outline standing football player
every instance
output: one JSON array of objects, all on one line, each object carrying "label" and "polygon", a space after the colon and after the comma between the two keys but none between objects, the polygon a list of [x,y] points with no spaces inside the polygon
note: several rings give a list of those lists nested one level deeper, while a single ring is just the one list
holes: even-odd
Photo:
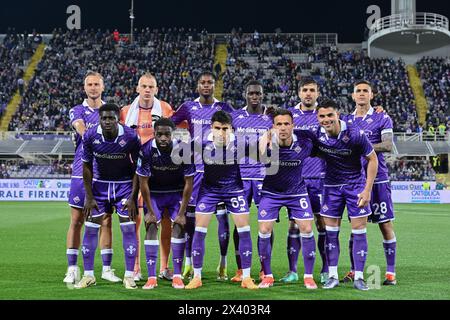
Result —
[{"label": "standing football player", "polygon": [[148,280],[142,289],[152,289],[157,286],[156,271],[156,264],[159,244],[158,237],[158,225],[166,211],[173,224],[171,237],[172,257],[174,272],[172,286],[177,289],[184,289],[184,284],[181,277],[181,271],[185,248],[185,233],[184,229],[186,222],[185,213],[191,196],[193,185],[193,177],[195,173],[195,164],[175,164],[172,159],[172,152],[178,142],[171,138],[176,125],[168,118],[161,118],[154,123],[155,137],[142,146],[138,164],[137,174],[139,175],[140,188],[145,205],[145,215],[146,229],[145,248],[148,273]]},{"label": "standing football player", "polygon": [[79,283],[74,286],[78,289],[85,288],[96,284],[94,273],[94,259],[98,241],[98,231],[105,215],[111,215],[114,207],[119,217],[123,238],[123,246],[125,257],[125,273],[123,282],[126,289],[137,289],[133,275],[136,256],[137,244],[135,222],[137,194],[132,194],[132,190],[138,190],[136,186],[138,180],[135,174],[136,163],[140,147],[140,141],[134,130],[128,127],[119,124],[120,109],[116,104],[103,104],[99,110],[100,124],[87,131],[83,137],[83,180],[86,194],[83,212],[86,216],[85,231],[81,250],[83,254],[84,266],[84,274]]},{"label": "standing football player", "polygon": [[[365,80],[355,82],[352,97],[356,104],[356,109],[354,113],[346,117],[346,121],[354,124],[363,130],[372,144],[378,159],[378,172],[375,180],[371,198],[371,204],[372,214],[367,219],[373,223],[377,223],[383,236],[383,245],[387,266],[385,277],[384,285],[396,285],[395,263],[396,259],[396,238],[392,222],[395,218],[387,165],[383,153],[386,152],[391,152],[393,144],[393,126],[392,119],[385,113],[376,113],[371,105],[371,101],[373,98],[373,92],[371,83]],[[349,243],[349,247],[351,262],[351,270],[343,279],[344,282],[353,281],[354,276],[353,244],[354,238],[352,233]]]},{"label": "standing football player", "polygon": [[[104,103],[101,98],[104,87],[103,77],[99,73],[90,71],[85,77],[84,82],[84,89],[87,97],[82,104],[73,107],[70,111],[70,120],[75,132],[75,155],[72,167],[72,173],[69,197],[69,204],[71,208],[71,221],[67,236],[67,250],[68,268],[64,282],[68,284],[76,284],[80,279],[80,270],[77,264],[78,252],[81,240],[81,233],[84,220],[84,216],[82,211],[85,199],[85,193],[82,174],[83,166],[81,159],[82,155],[82,137],[87,130],[99,124],[99,119],[98,110]],[[116,276],[111,268],[113,253],[112,245],[111,216],[105,216],[102,222],[100,230],[100,243],[103,266],[102,273],[102,279],[114,282],[119,282],[122,280]]]},{"label": "standing football player", "polygon": [[[211,71],[204,71],[197,76],[197,90],[200,97],[192,101],[188,101],[184,103],[177,109],[172,118],[175,124],[178,125],[186,121],[188,125],[189,132],[192,139],[199,137],[206,141],[211,129],[211,117],[216,111],[221,110],[231,113],[235,110],[231,106],[214,98],[214,93],[216,77]],[[198,194],[202,180],[204,171],[201,156],[197,154],[195,159],[196,169],[196,174],[194,177],[194,186],[186,217],[186,234],[187,234],[185,267],[183,274],[184,277],[192,276],[193,271],[192,267],[191,250],[195,225],[195,211]],[[218,221],[218,234],[221,256],[217,271],[219,280],[227,280],[227,253],[229,241],[229,225],[227,213],[223,204],[219,203],[216,212],[216,217]]]}]

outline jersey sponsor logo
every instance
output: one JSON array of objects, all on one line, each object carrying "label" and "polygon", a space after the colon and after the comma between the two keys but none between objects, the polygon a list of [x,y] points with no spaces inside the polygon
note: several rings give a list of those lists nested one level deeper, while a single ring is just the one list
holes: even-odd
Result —
[{"label": "jersey sponsor logo", "polygon": [[327,139],[323,136],[319,138],[320,141],[325,142],[326,140]]},{"label": "jersey sponsor logo", "polygon": [[97,139],[96,138],[93,142],[93,144],[101,144],[101,142]]},{"label": "jersey sponsor logo", "polygon": [[305,212],[304,215],[304,217],[310,217],[311,215],[307,212]]},{"label": "jersey sponsor logo", "polygon": [[359,213],[362,214],[364,214],[368,212],[364,209],[361,209]]},{"label": "jersey sponsor logo", "polygon": [[242,119],[246,117],[244,115],[240,115],[239,114],[238,119]]},{"label": "jersey sponsor logo", "polygon": [[127,154],[123,153],[107,154],[105,153],[100,153],[94,152],[93,155],[97,158],[113,160],[121,160],[126,158],[127,156]]},{"label": "jersey sponsor logo", "polygon": [[335,149],[329,148],[322,146],[318,146],[319,149],[323,152],[329,154],[339,155],[344,156],[348,156],[352,154],[352,150],[346,149]]},{"label": "jersey sponsor logo", "polygon": [[211,124],[211,120],[209,119],[198,119],[192,118],[192,120],[191,120],[193,124],[202,125],[209,125]]},{"label": "jersey sponsor logo", "polygon": [[85,111],[85,114],[88,115],[92,114],[93,113],[89,111]]}]

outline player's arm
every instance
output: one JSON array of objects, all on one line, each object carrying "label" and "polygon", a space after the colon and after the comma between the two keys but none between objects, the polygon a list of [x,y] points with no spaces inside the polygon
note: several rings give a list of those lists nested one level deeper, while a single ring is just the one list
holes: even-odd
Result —
[{"label": "player's arm", "polygon": [[84,162],[83,160],[83,182],[85,190],[85,201],[83,209],[83,213],[85,216],[87,221],[91,216],[93,208],[99,210],[96,200],[94,198],[92,189],[93,173],[92,162]]},{"label": "player's arm", "polygon": [[127,200],[124,206],[124,210],[127,210],[130,218],[131,220],[135,221],[137,214],[138,216],[138,211],[136,203],[137,203],[138,196],[139,190],[139,182],[138,175],[134,174],[132,182],[132,191],[130,196]]},{"label": "player's arm", "polygon": [[85,201],[83,209],[83,212],[87,220],[91,217],[92,211],[94,208],[99,210],[97,203],[93,195],[92,187],[93,175],[93,154],[89,137],[83,136],[82,148],[83,152],[82,156],[83,166],[83,182],[85,190]]},{"label": "player's arm", "polygon": [[185,176],[184,180],[185,182],[184,188],[183,190],[182,201],[180,206],[179,211],[175,219],[174,218],[174,223],[180,224],[180,225],[184,227],[186,223],[185,211],[186,212],[187,211],[187,207],[193,190],[193,179],[194,175],[193,174],[189,176]]},{"label": "player's arm", "polygon": [[76,132],[81,136],[83,136],[87,129],[86,128],[84,121],[82,119],[78,119],[73,122],[72,125]]},{"label": "player's arm", "polygon": [[367,168],[366,179],[366,184],[363,192],[358,195],[358,207],[361,208],[366,206],[370,204],[372,190],[375,179],[377,174],[378,168],[378,159],[374,150],[365,157],[368,162]]},{"label": "player's arm", "polygon": [[373,145],[374,149],[377,153],[382,152],[391,152],[393,147],[393,134],[391,130],[390,132],[386,132],[382,134],[381,138],[382,142]]},{"label": "player's arm", "polygon": [[147,210],[147,212],[144,217],[144,219],[147,225],[153,223],[157,223],[156,215],[155,214],[151,204],[150,194],[149,181],[149,177],[139,176],[139,187],[141,191],[141,195],[142,197]]}]

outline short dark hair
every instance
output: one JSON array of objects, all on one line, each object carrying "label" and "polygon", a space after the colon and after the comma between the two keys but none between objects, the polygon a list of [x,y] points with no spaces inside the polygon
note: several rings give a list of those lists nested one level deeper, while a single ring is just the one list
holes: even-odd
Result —
[{"label": "short dark hair", "polygon": [[322,108],[332,108],[337,111],[339,111],[339,108],[337,103],[333,100],[328,98],[323,98],[320,103],[317,105],[316,109],[317,111]]},{"label": "short dark hair", "polygon": [[197,77],[196,82],[198,83],[200,81],[201,77],[206,76],[210,76],[215,80],[213,81],[217,81],[217,78],[215,74],[211,71],[202,71]]},{"label": "short dark hair", "polygon": [[259,86],[263,87],[262,83],[259,81],[255,79],[253,79],[249,81],[245,84],[245,91],[247,91],[248,87],[253,85],[254,86]]},{"label": "short dark hair", "polygon": [[363,79],[359,79],[361,80],[356,81],[353,86],[354,88],[359,85],[361,84],[365,84],[369,86],[372,90],[373,88],[373,86],[371,82],[367,80]]},{"label": "short dark hair", "polygon": [[218,122],[224,124],[232,124],[232,118],[230,114],[229,113],[222,110],[218,111],[216,111],[213,115],[211,119],[211,123],[216,122]]},{"label": "short dark hair", "polygon": [[319,85],[317,81],[311,77],[305,77],[301,79],[298,85],[298,90],[299,92],[301,88],[307,85],[312,84],[317,85],[315,86],[319,87]]},{"label": "short dark hair", "polygon": [[274,117],[281,116],[287,115],[291,117],[291,118],[293,122],[293,115],[291,111],[287,109],[281,108],[277,108],[274,112],[272,118],[274,124],[274,120],[276,118]]},{"label": "short dark hair", "polygon": [[171,130],[175,130],[175,125],[173,121],[171,119],[162,117],[156,121],[153,126],[155,131],[157,130],[157,127],[163,126],[167,126],[171,128],[173,129]]},{"label": "short dark hair", "polygon": [[119,118],[120,116],[120,109],[118,105],[114,103],[105,103],[107,104],[103,104],[99,109],[99,116],[102,112],[109,111],[114,111]]}]

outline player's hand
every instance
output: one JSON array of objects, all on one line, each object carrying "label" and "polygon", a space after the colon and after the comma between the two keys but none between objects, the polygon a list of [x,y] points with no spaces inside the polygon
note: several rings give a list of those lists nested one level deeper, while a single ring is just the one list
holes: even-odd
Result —
[{"label": "player's hand", "polygon": [[365,190],[359,194],[358,195],[358,203],[357,201],[358,208],[362,208],[368,205],[369,205],[371,197],[371,192],[367,190]]},{"label": "player's hand", "polygon": [[261,137],[259,141],[259,150],[260,154],[266,154],[267,148],[271,149],[272,147],[272,129],[270,129],[264,133]]},{"label": "player's hand", "polygon": [[266,115],[268,115],[272,117],[273,117],[273,116],[275,112],[278,108],[277,106],[273,105],[267,105],[266,108]]},{"label": "player's hand", "polygon": [[99,208],[97,203],[94,198],[90,199],[86,198],[85,203],[83,209],[83,213],[85,217],[86,220],[88,220],[91,218],[92,214],[92,210],[95,209],[99,212]]},{"label": "player's hand", "polygon": [[126,209],[128,212],[128,214],[131,220],[135,221],[138,214],[138,211],[135,200],[134,200],[131,198],[129,198],[125,203],[123,207],[124,212]]},{"label": "player's hand", "polygon": [[377,106],[375,107],[374,108],[376,113],[381,113],[385,112],[384,108],[381,106]]},{"label": "player's hand", "polygon": [[185,214],[181,213],[179,213],[176,217],[173,222],[182,226],[183,228],[186,224],[186,219]]},{"label": "player's hand", "polygon": [[154,223],[156,224],[157,223],[157,219],[155,214],[152,212],[153,213],[147,212],[144,217],[144,220],[147,225]]}]

